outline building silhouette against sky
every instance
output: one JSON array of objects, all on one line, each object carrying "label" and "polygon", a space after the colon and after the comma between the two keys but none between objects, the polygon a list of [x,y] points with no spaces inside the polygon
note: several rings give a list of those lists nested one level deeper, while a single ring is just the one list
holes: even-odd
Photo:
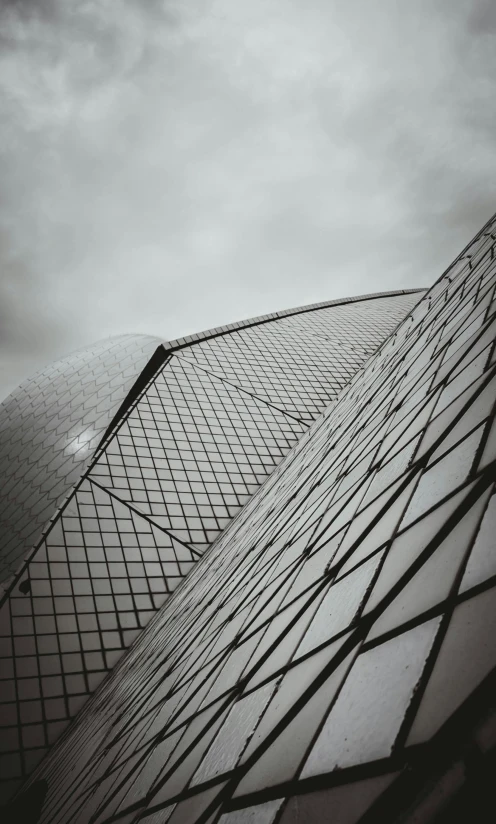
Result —
[{"label": "building silhouette against sky", "polygon": [[496,649],[495,458],[495,224],[491,220],[432,288],[350,298],[282,312],[170,342],[139,335],[113,339],[64,359],[23,385],[0,407],[3,485],[0,506],[4,597],[0,615],[3,798],[10,816],[47,824],[136,823],[150,824],[266,824],[452,821],[456,810],[474,814],[474,804],[489,798],[496,743],[494,700]]}]

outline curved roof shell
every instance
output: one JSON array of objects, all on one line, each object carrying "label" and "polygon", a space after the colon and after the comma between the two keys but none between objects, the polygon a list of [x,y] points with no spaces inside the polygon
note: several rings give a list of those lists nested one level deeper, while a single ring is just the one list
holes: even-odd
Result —
[{"label": "curved roof shell", "polygon": [[0,406],[0,471],[2,482],[0,496],[0,581],[5,580],[14,572],[25,555],[36,543],[46,524],[55,513],[69,490],[80,477],[116,413],[161,341],[152,336],[127,334],[106,339],[80,349],[52,363],[22,383]]}]

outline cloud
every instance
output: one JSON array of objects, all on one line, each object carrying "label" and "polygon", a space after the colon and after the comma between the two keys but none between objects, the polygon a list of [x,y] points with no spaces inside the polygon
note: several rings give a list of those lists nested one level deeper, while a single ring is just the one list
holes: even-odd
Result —
[{"label": "cloud", "polygon": [[294,305],[364,292],[429,285],[495,209],[495,179],[496,6],[489,0],[467,4],[457,0],[419,0],[415,3],[313,0],[303,5],[295,0],[193,0],[189,3],[127,0],[38,1],[4,2],[0,15],[0,173],[2,181],[0,228],[0,395],[47,361],[95,339],[125,332],[142,332],[168,338]]}]

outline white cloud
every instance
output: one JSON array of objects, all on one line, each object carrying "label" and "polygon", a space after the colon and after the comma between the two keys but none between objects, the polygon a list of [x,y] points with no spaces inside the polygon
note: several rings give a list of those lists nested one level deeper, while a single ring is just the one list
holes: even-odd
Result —
[{"label": "white cloud", "polygon": [[488,0],[468,4],[455,0],[420,0],[416,3],[311,0],[303,5],[295,0],[193,0],[189,3],[125,0],[52,0],[39,5],[27,1],[4,4],[0,17],[0,170],[4,200],[0,206],[0,345],[0,383],[6,392],[41,363],[100,337],[131,331],[171,337],[297,304],[364,292],[429,285],[494,209],[496,185],[491,174],[496,158],[494,111],[496,55],[496,7]]}]

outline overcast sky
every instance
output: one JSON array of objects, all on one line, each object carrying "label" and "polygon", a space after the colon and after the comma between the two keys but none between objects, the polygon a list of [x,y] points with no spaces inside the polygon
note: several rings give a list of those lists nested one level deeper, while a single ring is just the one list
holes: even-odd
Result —
[{"label": "overcast sky", "polygon": [[341,296],[430,285],[496,208],[496,2],[487,0],[182,0],[1,0],[0,21],[0,399],[40,366],[96,339],[126,332],[141,332],[171,338],[259,314]]}]

